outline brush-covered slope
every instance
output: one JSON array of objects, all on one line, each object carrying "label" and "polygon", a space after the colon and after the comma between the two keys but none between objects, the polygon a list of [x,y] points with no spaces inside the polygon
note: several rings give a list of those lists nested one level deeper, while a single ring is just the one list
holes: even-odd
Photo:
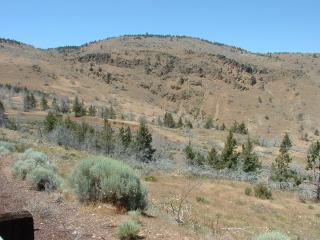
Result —
[{"label": "brush-covered slope", "polygon": [[246,122],[252,134],[263,135],[273,135],[288,130],[297,138],[306,133],[312,135],[319,126],[320,113],[318,105],[320,101],[320,54],[255,54],[238,48],[187,37],[154,36],[146,35],[144,36],[127,36],[94,42],[78,47],[66,47],[43,50],[14,41],[0,40],[0,82],[47,91],[72,98],[76,95],[81,96],[87,104],[103,105],[112,102],[120,111],[146,115],[150,119],[155,119],[167,110],[190,119],[199,124],[210,116],[220,123],[232,124],[234,120]]}]

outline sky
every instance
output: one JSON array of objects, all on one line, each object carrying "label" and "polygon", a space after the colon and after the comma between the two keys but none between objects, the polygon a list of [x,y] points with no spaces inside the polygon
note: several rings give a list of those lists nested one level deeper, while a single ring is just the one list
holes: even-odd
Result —
[{"label": "sky", "polygon": [[80,0],[1,0],[0,7],[0,37],[14,39],[41,48],[48,48],[69,45],[78,45],[95,40],[128,34],[142,34],[146,33],[157,34],[188,35],[239,47],[255,52],[320,52],[320,0],[314,0],[167,0],[92,0],[88,1]]}]

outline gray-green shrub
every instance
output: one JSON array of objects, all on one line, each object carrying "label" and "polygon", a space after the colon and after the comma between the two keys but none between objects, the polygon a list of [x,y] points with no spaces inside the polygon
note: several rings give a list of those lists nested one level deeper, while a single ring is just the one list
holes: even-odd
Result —
[{"label": "gray-green shrub", "polygon": [[27,149],[22,155],[22,159],[18,161],[13,165],[11,170],[13,175],[27,181],[33,189],[40,191],[49,191],[54,190],[59,187],[62,181],[60,177],[57,174],[55,168],[49,160],[47,155],[41,152],[35,151],[31,149]]},{"label": "gray-green shrub", "polygon": [[13,175],[17,176],[24,180],[29,173],[34,169],[39,166],[54,171],[56,170],[49,160],[47,155],[41,152],[35,151],[32,149],[27,149],[22,155],[22,159],[18,161],[13,165],[12,170]]},{"label": "gray-green shrub", "polygon": [[285,234],[279,232],[273,231],[274,232],[270,232],[261,234],[257,237],[256,236],[256,240],[290,240],[290,237],[289,237]]},{"label": "gray-green shrub", "polygon": [[138,238],[138,234],[141,226],[134,221],[130,220],[125,220],[118,226],[117,230],[117,234],[120,240],[131,240],[136,239]]},{"label": "gray-green shrub", "polygon": [[146,198],[147,192],[140,182],[139,178],[135,174],[132,168],[125,164],[109,158],[99,157],[91,159],[82,160],[72,173],[71,180],[76,193],[81,201],[96,201],[109,202],[120,208],[124,208],[128,210],[143,209],[145,208],[147,203]]},{"label": "gray-green shrub", "polygon": [[29,185],[34,189],[40,191],[48,191],[55,190],[61,184],[61,180],[58,176],[52,169],[49,169],[39,166],[34,169],[28,174],[26,179]]},{"label": "gray-green shrub", "polygon": [[8,154],[13,151],[14,151],[14,144],[4,141],[0,141],[0,157]]}]

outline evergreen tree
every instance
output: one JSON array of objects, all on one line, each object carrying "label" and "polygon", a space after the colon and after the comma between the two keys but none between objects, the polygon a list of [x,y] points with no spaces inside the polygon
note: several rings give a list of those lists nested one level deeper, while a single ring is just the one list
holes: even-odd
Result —
[{"label": "evergreen tree", "polygon": [[46,111],[49,107],[48,106],[48,102],[44,93],[41,98],[41,107],[42,111]]},{"label": "evergreen tree", "polygon": [[110,119],[116,119],[116,114],[112,105],[110,107]]},{"label": "evergreen tree", "polygon": [[63,113],[68,113],[69,111],[69,105],[68,101],[67,101],[63,99],[61,101],[60,107],[60,111]]},{"label": "evergreen tree", "polygon": [[81,117],[86,115],[86,110],[82,101],[81,103],[76,95],[73,106],[73,110],[75,114],[75,117]]},{"label": "evergreen tree", "polygon": [[123,143],[126,148],[128,148],[132,141],[132,135],[130,127],[128,127],[124,130],[123,139]]},{"label": "evergreen tree", "polygon": [[116,118],[116,114],[112,106],[110,108],[106,107],[101,108],[100,114],[101,118],[106,119],[114,119]]},{"label": "evergreen tree", "polygon": [[59,105],[58,105],[56,97],[53,97],[51,105],[51,109],[56,112],[59,112],[60,110]]},{"label": "evergreen tree", "polygon": [[179,128],[182,128],[183,126],[183,122],[181,116],[180,116],[178,120],[177,126],[175,127]]},{"label": "evergreen tree", "polygon": [[44,129],[47,133],[50,132],[54,129],[58,122],[58,119],[54,113],[50,112],[49,112],[44,122]]},{"label": "evergreen tree", "polygon": [[308,151],[307,159],[307,163],[306,170],[312,170],[313,174],[313,180],[316,190],[315,189],[316,195],[317,202],[318,201],[320,201],[320,143],[318,139],[316,142],[312,143]]},{"label": "evergreen tree", "polygon": [[243,122],[239,124],[236,120],[230,130],[231,131],[235,133],[243,134],[245,134],[243,135],[248,134],[248,130],[245,125],[244,122]]},{"label": "evergreen tree", "polygon": [[209,129],[213,128],[214,124],[213,123],[213,119],[210,117],[209,117],[206,122],[204,126],[204,128]]},{"label": "evergreen tree", "polygon": [[195,157],[195,154],[191,144],[189,141],[189,144],[185,147],[184,152],[186,156],[187,160],[191,161],[192,163]]},{"label": "evergreen tree", "polygon": [[153,155],[155,151],[152,146],[152,135],[150,134],[145,122],[146,121],[140,121],[140,123],[138,131],[135,138],[136,154],[137,159],[144,162],[148,162],[152,160],[153,160]]},{"label": "evergreen tree", "polygon": [[207,160],[207,164],[213,168],[218,169],[223,169],[224,167],[224,165],[218,153],[214,147],[212,147],[210,151],[208,153]]},{"label": "evergreen tree", "polygon": [[280,182],[280,184],[288,182],[293,176],[293,172],[290,169],[289,164],[291,163],[292,159],[290,156],[289,151],[292,145],[291,141],[287,133],[286,133],[284,137],[280,146],[279,153],[274,162],[271,169],[272,170],[272,174],[271,179],[275,181]]},{"label": "evergreen tree", "polygon": [[27,93],[24,98],[23,103],[23,108],[25,112],[27,112],[35,108],[36,108],[36,100],[33,94],[34,93]]},{"label": "evergreen tree", "polygon": [[286,151],[289,151],[292,146],[292,143],[290,138],[288,134],[289,133],[285,133],[285,135],[282,142],[280,146],[280,150],[288,152]]},{"label": "evergreen tree", "polygon": [[3,126],[4,125],[5,117],[5,108],[1,100],[0,101],[0,126]]},{"label": "evergreen tree", "polygon": [[97,113],[96,107],[92,105],[91,104],[88,110],[88,115],[91,116],[96,116],[96,111]]},{"label": "evergreen tree", "polygon": [[111,154],[114,148],[114,144],[113,131],[110,124],[106,119],[104,122],[104,127],[100,135],[100,145],[105,154]]},{"label": "evergreen tree", "polygon": [[171,113],[170,112],[166,112],[164,116],[163,123],[165,127],[171,128],[175,128],[175,122]]},{"label": "evergreen tree", "polygon": [[233,134],[230,130],[226,140],[224,148],[221,154],[221,160],[226,168],[233,169],[234,169],[238,166],[239,156],[235,149],[236,149],[237,143],[233,136]]},{"label": "evergreen tree", "polygon": [[252,142],[248,136],[247,142],[242,146],[242,149],[241,158],[243,161],[243,165],[242,167],[243,171],[248,172],[255,172],[257,169],[261,168],[261,163],[258,158],[258,156],[254,151],[254,146]]}]

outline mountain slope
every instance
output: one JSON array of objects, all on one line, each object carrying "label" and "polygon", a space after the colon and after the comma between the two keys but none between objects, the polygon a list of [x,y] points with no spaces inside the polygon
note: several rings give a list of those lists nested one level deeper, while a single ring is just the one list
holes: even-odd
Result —
[{"label": "mountain slope", "polygon": [[236,48],[187,37],[154,36],[146,35],[144,36],[127,36],[94,42],[78,47],[66,47],[43,50],[13,41],[0,40],[0,82],[23,86],[73,98],[78,94],[88,104],[100,106],[111,103],[122,112],[135,114],[137,116],[144,115],[151,120],[155,120],[167,110],[176,113],[175,117],[182,116],[201,126],[207,117],[213,117],[219,124],[226,123],[228,127],[236,120],[245,122],[252,134],[266,136],[278,135],[287,130],[297,139],[306,134],[313,137],[314,130],[320,129],[319,121],[320,115],[317,104],[320,100],[320,54],[255,54]]}]

